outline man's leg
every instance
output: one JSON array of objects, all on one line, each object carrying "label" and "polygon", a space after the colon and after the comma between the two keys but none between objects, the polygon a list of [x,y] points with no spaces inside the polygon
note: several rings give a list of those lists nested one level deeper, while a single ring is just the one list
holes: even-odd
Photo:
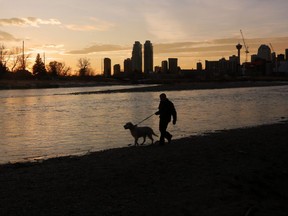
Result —
[{"label": "man's leg", "polygon": [[165,136],[165,137],[168,141],[168,143],[171,143],[172,136],[167,130]]},{"label": "man's leg", "polygon": [[160,145],[164,145],[165,143],[165,138],[167,138],[167,133],[166,128],[167,130],[168,122],[166,121],[164,121],[160,119],[159,128],[161,134],[160,137]]}]

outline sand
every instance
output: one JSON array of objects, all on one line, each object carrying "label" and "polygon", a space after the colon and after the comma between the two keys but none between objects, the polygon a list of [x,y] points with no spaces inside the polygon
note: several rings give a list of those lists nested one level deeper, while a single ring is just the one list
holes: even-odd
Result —
[{"label": "sand", "polygon": [[9,164],[0,166],[0,215],[7,215],[151,215],[201,215],[206,216],[241,215],[245,216],[258,215],[288,215],[288,121],[275,124],[248,128],[221,131],[201,136],[193,136],[172,141],[172,143],[163,146],[153,145],[106,150],[79,157],[64,157],[51,159],[38,163],[27,163]]}]

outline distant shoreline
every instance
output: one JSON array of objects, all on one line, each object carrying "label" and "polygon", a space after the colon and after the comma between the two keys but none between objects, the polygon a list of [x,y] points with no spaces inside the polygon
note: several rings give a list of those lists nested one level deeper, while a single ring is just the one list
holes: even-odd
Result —
[{"label": "distant shoreline", "polygon": [[[143,83],[139,84],[152,85],[147,87],[142,87],[135,89],[112,90],[81,93],[84,94],[102,93],[125,92],[130,92],[135,91],[139,92],[144,91],[161,91],[182,90],[213,89],[228,88],[251,87],[274,86],[284,85],[288,85],[288,81],[222,81],[192,82],[188,82],[176,80],[175,82],[163,83]],[[134,85],[139,85],[130,82],[120,81],[115,80],[111,81],[90,81],[72,80],[68,81],[58,80],[10,80],[0,80],[0,90],[26,89],[32,89],[55,88],[63,88],[86,87],[109,86],[121,85],[125,85],[129,86]]]},{"label": "distant shoreline", "polygon": [[67,81],[63,80],[0,80],[0,90],[4,90],[23,89],[34,89],[55,88],[63,88],[84,87],[105,86],[114,85],[128,85],[124,83],[126,82],[107,82],[87,81],[75,80],[71,80]]},{"label": "distant shoreline", "polygon": [[75,95],[82,94],[94,94],[113,93],[117,93],[138,92],[148,92],[169,91],[194,90],[215,89],[234,88],[255,87],[279,86],[281,86],[288,85],[288,82],[271,82],[259,81],[255,82],[245,81],[246,82],[243,81],[239,82],[207,82],[183,83],[165,84],[149,86],[134,88],[130,88],[111,90],[96,91],[78,92],[70,93]]}]

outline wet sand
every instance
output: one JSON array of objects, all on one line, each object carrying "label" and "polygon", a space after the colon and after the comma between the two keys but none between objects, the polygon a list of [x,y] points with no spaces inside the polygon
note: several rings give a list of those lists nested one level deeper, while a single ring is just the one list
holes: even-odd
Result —
[{"label": "wet sand", "polygon": [[276,124],[240,129],[228,130],[202,136],[193,136],[173,141],[165,146],[151,145],[108,150],[79,157],[66,157],[50,159],[41,163],[8,164],[0,166],[0,215],[7,215],[151,215],[201,215],[226,216],[288,215],[288,121]]}]

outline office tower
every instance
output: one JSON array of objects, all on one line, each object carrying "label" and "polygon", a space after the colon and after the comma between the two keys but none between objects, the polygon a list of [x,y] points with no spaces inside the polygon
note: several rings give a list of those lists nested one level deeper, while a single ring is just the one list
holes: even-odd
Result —
[{"label": "office tower", "polygon": [[165,74],[168,73],[168,62],[169,61],[165,60],[161,62],[161,72]]},{"label": "office tower", "polygon": [[252,54],[251,57],[251,62],[253,62],[253,63],[257,61],[258,57],[257,54]]},{"label": "office tower", "polygon": [[142,45],[139,41],[135,41],[134,46],[133,44],[132,57],[132,71],[138,73],[142,73]]},{"label": "office tower", "polygon": [[109,58],[104,58],[104,77],[111,77],[111,59]]},{"label": "office tower", "polygon": [[148,40],[147,40],[144,45],[144,73],[148,73],[146,74],[153,72],[153,48],[152,43]]},{"label": "office tower", "polygon": [[265,45],[262,44],[258,49],[258,53],[257,54],[258,58],[259,58],[263,59],[267,61],[271,61],[272,56],[271,55],[271,50],[269,46]]},{"label": "office tower", "polygon": [[178,59],[176,58],[168,58],[169,69],[169,73],[174,74],[178,73]]},{"label": "office tower", "polygon": [[285,61],[285,55],[283,54],[278,54],[277,56],[277,60],[278,62]]},{"label": "office tower", "polygon": [[121,69],[120,64],[115,64],[113,67],[113,75],[115,76],[119,76],[121,73]]},{"label": "office tower", "polygon": [[201,62],[197,62],[196,66],[197,70],[198,71],[202,71],[203,70],[202,63]]},{"label": "office tower", "polygon": [[285,49],[285,60],[288,61],[288,49]]},{"label": "office tower", "polygon": [[127,76],[128,75],[132,73],[132,62],[130,58],[128,58],[124,60],[124,72]]}]

